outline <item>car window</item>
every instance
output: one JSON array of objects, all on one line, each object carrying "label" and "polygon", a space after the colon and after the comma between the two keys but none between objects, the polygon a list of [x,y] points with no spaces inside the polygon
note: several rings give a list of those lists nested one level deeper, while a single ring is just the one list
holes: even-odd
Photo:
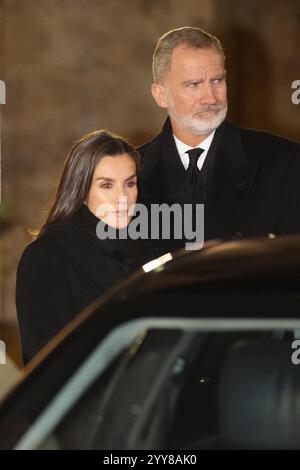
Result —
[{"label": "car window", "polygon": [[[130,348],[116,358],[112,365],[91,384],[53,430],[39,443],[38,448],[49,449],[147,449],[152,448],[175,449],[207,449],[222,448],[223,444],[220,426],[220,382],[226,362],[232,351],[245,348],[249,345],[263,345],[267,351],[275,345],[286,345],[291,357],[293,352],[291,345],[295,336],[294,329],[278,327],[258,329],[248,328],[224,331],[212,331],[208,329],[200,331],[173,329],[149,329],[138,335]],[[235,383],[239,383],[238,376]]]}]

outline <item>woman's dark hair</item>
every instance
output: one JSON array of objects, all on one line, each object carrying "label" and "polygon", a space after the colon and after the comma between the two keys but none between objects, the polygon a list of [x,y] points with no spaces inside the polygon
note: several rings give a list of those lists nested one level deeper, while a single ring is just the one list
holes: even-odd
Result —
[{"label": "woman's dark hair", "polygon": [[62,174],[54,200],[49,210],[44,223],[35,235],[36,237],[40,237],[46,230],[53,223],[66,218],[74,214],[86,200],[91,184],[95,168],[99,161],[106,156],[113,156],[127,154],[131,157],[135,164],[137,173],[140,167],[140,155],[127,141],[120,137],[112,134],[104,130],[98,130],[84,136],[75,143],[70,150],[65,162]]}]

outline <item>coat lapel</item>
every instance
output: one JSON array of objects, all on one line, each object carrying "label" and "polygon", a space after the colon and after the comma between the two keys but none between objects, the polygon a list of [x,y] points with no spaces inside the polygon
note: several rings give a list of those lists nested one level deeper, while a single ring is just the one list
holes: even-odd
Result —
[{"label": "coat lapel", "polygon": [[[208,190],[207,202],[205,208],[205,239],[218,238],[232,236],[238,231],[238,224],[252,187],[258,168],[258,161],[248,161],[244,152],[239,132],[237,128],[226,120],[224,125],[220,127],[220,138],[215,153],[215,167]],[[218,134],[216,138],[218,141]]]},{"label": "coat lapel", "polygon": [[112,250],[108,240],[99,241],[95,238],[86,230],[78,213],[73,216],[71,221],[65,229],[56,234],[56,238],[59,243],[62,244],[69,253],[81,267],[84,272],[98,285],[101,291],[109,289],[115,283],[122,279],[126,273],[123,266],[114,259],[112,255]]},{"label": "coat lapel", "polygon": [[180,201],[180,196],[181,188],[186,176],[186,172],[179,156],[173,135],[169,118],[167,118],[157,142],[154,150],[151,144],[143,154],[143,166],[140,174],[139,193],[139,200],[147,205],[154,203],[160,204],[165,203],[172,204]]},{"label": "coat lapel", "polygon": [[174,203],[183,202],[182,188],[186,177],[186,171],[179,156],[175,141],[174,139],[170,121],[168,117],[163,127],[161,145],[162,163],[162,173],[164,181],[164,194],[163,201],[170,204]]}]

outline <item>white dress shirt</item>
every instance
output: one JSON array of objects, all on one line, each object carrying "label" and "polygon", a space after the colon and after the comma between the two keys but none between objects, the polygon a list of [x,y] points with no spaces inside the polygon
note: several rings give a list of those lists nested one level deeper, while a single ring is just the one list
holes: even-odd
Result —
[{"label": "white dress shirt", "polygon": [[186,171],[189,165],[189,156],[186,152],[191,149],[195,148],[199,148],[204,149],[204,151],[199,157],[197,162],[197,166],[199,170],[200,171],[203,165],[208,152],[212,142],[215,132],[214,130],[207,138],[196,147],[191,147],[187,145],[181,141],[174,135],[174,137],[176,145],[180,158],[185,169]]}]

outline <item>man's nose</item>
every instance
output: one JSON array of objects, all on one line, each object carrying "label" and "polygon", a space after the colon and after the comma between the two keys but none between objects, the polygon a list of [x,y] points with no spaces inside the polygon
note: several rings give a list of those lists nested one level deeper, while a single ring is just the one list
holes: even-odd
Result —
[{"label": "man's nose", "polygon": [[201,98],[201,104],[216,104],[216,99],[213,87],[210,83],[205,83],[202,88],[201,93],[200,100]]}]

